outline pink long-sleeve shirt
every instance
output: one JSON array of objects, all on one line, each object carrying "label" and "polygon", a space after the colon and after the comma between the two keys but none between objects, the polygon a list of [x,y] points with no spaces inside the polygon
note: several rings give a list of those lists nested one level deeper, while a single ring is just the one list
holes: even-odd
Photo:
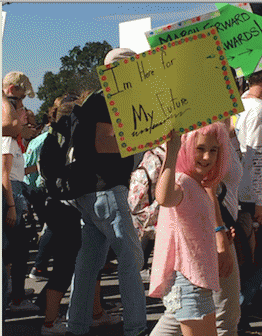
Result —
[{"label": "pink long-sleeve shirt", "polygon": [[218,255],[217,255],[215,231],[215,211],[214,206],[204,188],[197,183],[194,179],[184,173],[176,174],[176,183],[179,184],[183,191],[183,198],[180,204],[175,207],[160,207],[157,228],[153,262],[149,292],[149,296],[160,298],[167,294],[173,284],[175,270],[180,272],[195,285],[201,287],[217,291],[220,289],[219,284]]}]

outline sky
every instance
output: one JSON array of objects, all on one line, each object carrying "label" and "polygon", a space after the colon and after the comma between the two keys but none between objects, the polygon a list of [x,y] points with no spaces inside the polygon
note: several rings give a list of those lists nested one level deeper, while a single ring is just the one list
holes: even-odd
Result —
[{"label": "sky", "polygon": [[[69,50],[77,46],[83,47],[86,42],[101,42],[106,41],[114,48],[119,47],[119,23],[150,17],[152,29],[171,23],[194,17],[204,13],[216,10],[215,5],[211,3],[167,2],[146,2],[142,3],[136,2],[114,2],[48,3],[33,2],[29,3],[14,3],[8,1],[12,4],[2,6],[2,10],[7,13],[2,44],[2,78],[10,71],[23,71],[29,78],[36,93],[43,82],[43,76],[47,71],[58,72],[61,65],[60,58],[68,54]],[[36,114],[42,103],[37,97],[31,99],[26,97],[23,104]]]}]

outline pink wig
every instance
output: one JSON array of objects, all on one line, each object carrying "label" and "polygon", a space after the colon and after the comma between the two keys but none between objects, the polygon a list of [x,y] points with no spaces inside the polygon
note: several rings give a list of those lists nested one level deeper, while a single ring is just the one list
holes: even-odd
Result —
[{"label": "pink wig", "polygon": [[228,170],[228,162],[230,154],[230,139],[227,131],[224,125],[220,122],[215,122],[215,123],[183,135],[181,139],[181,147],[178,156],[176,166],[176,171],[186,173],[184,174],[190,175],[195,169],[195,164],[196,146],[197,134],[208,135],[215,135],[220,146],[219,148],[217,161],[215,166],[213,168],[207,175],[204,179],[205,183],[209,186],[215,185],[222,181],[224,177]]}]

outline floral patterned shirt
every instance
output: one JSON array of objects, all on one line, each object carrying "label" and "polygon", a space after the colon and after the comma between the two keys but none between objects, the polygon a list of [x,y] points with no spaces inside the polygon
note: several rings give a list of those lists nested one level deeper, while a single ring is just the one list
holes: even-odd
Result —
[{"label": "floral patterned shirt", "polygon": [[166,145],[165,144],[146,152],[141,162],[136,170],[132,173],[130,183],[128,201],[132,216],[134,225],[138,232],[140,239],[146,231],[151,237],[151,239],[154,239],[159,209],[159,205],[155,199],[155,193],[156,185],[164,158]]}]

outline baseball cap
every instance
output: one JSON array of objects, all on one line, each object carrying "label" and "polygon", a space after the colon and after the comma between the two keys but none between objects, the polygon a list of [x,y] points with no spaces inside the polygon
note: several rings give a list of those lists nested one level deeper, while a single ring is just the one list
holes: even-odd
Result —
[{"label": "baseball cap", "polygon": [[3,86],[13,85],[18,86],[24,89],[25,90],[25,94],[30,98],[34,98],[35,96],[35,94],[31,84],[28,77],[25,74],[21,72],[10,72],[4,77],[3,82]]},{"label": "baseball cap", "polygon": [[136,53],[130,49],[128,48],[117,48],[108,52],[104,60],[104,65],[115,62],[115,61],[119,60],[136,55]]}]

